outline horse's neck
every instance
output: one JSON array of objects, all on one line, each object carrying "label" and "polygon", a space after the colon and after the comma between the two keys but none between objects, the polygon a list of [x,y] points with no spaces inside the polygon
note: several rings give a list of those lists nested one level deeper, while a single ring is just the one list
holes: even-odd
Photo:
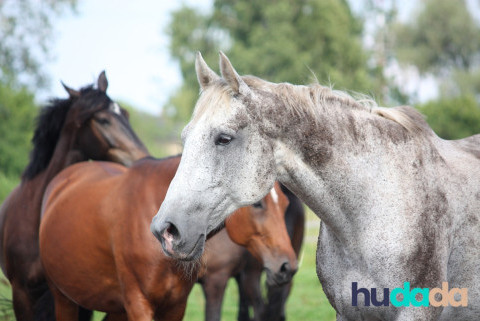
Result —
[{"label": "horse's neck", "polygon": [[283,183],[296,194],[333,230],[348,236],[349,228],[353,229],[359,215],[366,217],[372,214],[372,204],[382,205],[380,194],[392,192],[401,185],[403,189],[413,181],[413,177],[403,177],[398,174],[402,167],[409,166],[422,152],[410,134],[398,124],[366,112],[348,110],[343,114],[326,114],[318,125],[312,124],[296,125],[297,131],[293,137],[290,129],[290,137],[284,137],[277,141],[275,149],[279,179]]},{"label": "horse's neck", "polygon": [[314,168],[304,161],[303,155],[300,155],[283,143],[278,143],[275,150],[276,155],[276,159],[281,161],[277,163],[278,177],[279,181],[281,182],[302,200],[306,205],[310,207],[319,218],[326,222],[331,222],[336,221],[340,218],[341,206],[330,192],[330,188]]},{"label": "horse's neck", "polygon": [[29,199],[27,210],[23,211],[26,219],[34,220],[35,223],[25,225],[31,227],[38,227],[43,196],[48,184],[61,170],[74,163],[84,160],[83,154],[73,150],[73,139],[70,143],[69,140],[62,139],[61,138],[57,144],[51,159],[46,169],[42,171],[30,179],[22,181],[22,198]]},{"label": "horse's neck", "polygon": [[46,186],[55,175],[68,166],[81,161],[87,160],[84,154],[80,151],[74,148],[75,139],[75,135],[61,135],[59,140],[56,145],[50,161],[48,166],[45,171],[45,175],[44,180]]}]

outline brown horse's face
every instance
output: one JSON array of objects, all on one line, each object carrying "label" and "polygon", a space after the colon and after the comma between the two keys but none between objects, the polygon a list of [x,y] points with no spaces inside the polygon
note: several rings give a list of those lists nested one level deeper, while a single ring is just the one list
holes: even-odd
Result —
[{"label": "brown horse's face", "polygon": [[83,124],[79,131],[77,139],[77,143],[80,149],[85,153],[86,157],[92,159],[114,161],[129,166],[136,160],[145,157],[149,155],[147,150],[133,131],[128,120],[128,115],[125,110],[121,109],[117,103],[111,102],[108,108],[97,111],[86,121]]},{"label": "brown horse's face", "polygon": [[231,239],[236,243],[245,247],[263,264],[267,274],[267,282],[272,285],[280,285],[289,282],[297,269],[297,259],[287,232],[285,221],[285,214],[288,204],[288,198],[282,193],[279,183],[275,183],[269,194],[260,201],[251,206],[241,208],[226,220],[226,229]]}]

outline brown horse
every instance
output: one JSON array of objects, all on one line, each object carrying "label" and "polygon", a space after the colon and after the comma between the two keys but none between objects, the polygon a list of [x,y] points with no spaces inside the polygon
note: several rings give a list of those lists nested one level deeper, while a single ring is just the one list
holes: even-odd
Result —
[{"label": "brown horse", "polygon": [[[253,321],[266,320],[276,321],[285,320],[285,304],[291,288],[292,282],[281,282],[281,280],[272,280],[268,278],[269,273],[267,271],[267,301],[265,305],[261,292],[260,279],[264,266],[243,247],[231,241],[226,231],[220,231],[207,242],[209,252],[205,253],[208,268],[206,273],[199,279],[205,296],[205,320],[214,321],[221,319],[221,308],[228,279],[234,276],[238,284],[240,303],[238,321],[250,321],[250,307],[253,307]],[[291,242],[298,259],[303,240],[304,226],[304,209],[301,201],[290,191],[282,185],[281,188],[284,196],[266,198],[260,202],[253,204],[254,208],[260,209],[276,205],[267,203],[278,199],[277,204],[285,214],[284,219]]]},{"label": "brown horse", "polygon": [[[254,306],[254,316],[253,320],[272,321],[283,321],[286,319],[285,312],[285,305],[292,286],[292,281],[282,285],[267,283],[267,300],[265,305],[255,309],[256,304],[259,302],[263,303],[259,289],[259,285],[262,268],[254,258],[248,253],[245,267],[237,278],[241,294],[240,298],[239,321],[250,321],[248,306]],[[305,219],[305,212],[302,201],[283,185],[281,184],[282,190],[289,200],[289,205],[285,213],[285,220],[289,237],[297,257],[299,257],[304,235]]]},{"label": "brown horse", "polygon": [[17,320],[33,320],[35,315],[40,318],[38,311],[34,313],[34,306],[48,289],[41,266],[38,245],[38,233],[42,198],[47,185],[54,176],[64,168],[71,164],[89,159],[110,160],[120,162],[127,165],[149,154],[130,127],[126,111],[122,109],[105,94],[108,84],[104,71],[98,76],[97,89],[89,86],[77,91],[65,86],[70,97],[66,99],[54,99],[49,105],[42,109],[37,121],[37,126],[33,139],[34,148],[30,156],[30,162],[23,174],[21,183],[11,193],[0,208],[0,264],[4,273],[11,283],[14,309]]},{"label": "brown horse", "polygon": [[[149,158],[138,161],[129,169],[113,163],[93,162],[76,164],[63,171],[51,182],[45,194],[42,220],[40,230],[40,249],[42,261],[55,299],[57,320],[76,320],[78,305],[91,309],[109,313],[109,318],[136,320],[182,320],[188,296],[203,265],[199,262],[181,264],[165,255],[158,241],[150,231],[149,227],[152,219],[163,200],[180,161],[179,156],[160,160]],[[225,224],[234,240],[247,246],[272,272],[272,277],[289,278],[297,268],[296,257],[289,240],[284,222],[277,219],[269,221],[271,214],[282,218],[281,207],[275,206],[261,211],[250,208],[241,209]],[[238,233],[241,229],[248,230],[250,234]],[[269,224],[274,226],[263,226],[262,221]],[[277,186],[276,193],[281,193]]]}]

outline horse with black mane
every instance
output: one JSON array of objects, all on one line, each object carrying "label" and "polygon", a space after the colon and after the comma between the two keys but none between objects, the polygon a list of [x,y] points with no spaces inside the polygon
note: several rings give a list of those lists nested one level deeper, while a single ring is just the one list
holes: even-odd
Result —
[{"label": "horse with black mane", "polygon": [[17,321],[32,320],[53,317],[53,300],[48,290],[40,260],[38,240],[41,202],[46,186],[57,173],[71,164],[90,159],[109,160],[128,165],[149,154],[147,150],[137,137],[130,126],[127,112],[105,94],[109,83],[103,71],[97,79],[97,88],[87,86],[78,91],[63,85],[70,96],[66,99],[54,99],[40,111],[33,139],[33,149],[30,155],[30,162],[23,173],[21,182],[8,196],[0,209],[0,265],[11,284],[14,310]]}]

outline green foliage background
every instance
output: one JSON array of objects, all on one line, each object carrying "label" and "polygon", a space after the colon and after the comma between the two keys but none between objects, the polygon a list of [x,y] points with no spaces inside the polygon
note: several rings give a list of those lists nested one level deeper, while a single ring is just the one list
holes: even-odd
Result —
[{"label": "green foliage background", "polygon": [[28,161],[28,155],[30,148],[30,142],[33,132],[34,119],[36,115],[37,111],[33,95],[26,88],[14,88],[9,84],[2,84],[0,81],[0,203],[4,199],[18,182],[20,176]]},{"label": "green foliage background", "polygon": [[453,68],[468,70],[478,61],[478,54],[480,50],[480,39],[479,26],[469,11],[464,0],[427,0],[420,3],[416,13],[408,23],[395,25],[396,47],[396,54],[400,61],[412,63],[422,72],[443,73]]},{"label": "green foliage background", "polygon": [[30,150],[30,141],[33,131],[34,118],[37,111],[32,94],[23,88],[18,90],[12,89],[7,85],[0,84],[0,124],[0,137],[3,137],[0,141],[0,164],[1,172],[6,176],[18,176],[26,165],[28,160],[28,154],[24,152]]},{"label": "green foliage background", "polygon": [[218,51],[222,50],[227,54],[240,74],[252,74],[273,82],[289,82],[297,84],[305,84],[317,81],[327,85],[334,84],[336,89],[346,89],[378,95],[383,78],[381,70],[367,66],[367,53],[361,45],[362,22],[353,15],[346,1],[332,0],[303,0],[249,1],[215,0],[213,12],[204,15],[193,8],[184,6],[172,13],[172,19],[166,31],[170,38],[170,54],[179,62],[184,82],[165,107],[164,111],[166,116],[177,122],[186,123],[191,115],[199,91],[194,70],[194,53],[199,50],[208,64],[215,70],[218,63]]},{"label": "green foliage background", "polygon": [[465,0],[427,0],[420,3],[411,20],[405,23],[396,23],[392,28],[392,36],[396,39],[394,52],[401,63],[413,65],[424,75],[434,75],[439,83],[439,97],[428,102],[422,103],[416,106],[426,117],[427,121],[439,136],[446,139],[457,139],[480,133],[480,22],[473,17]]},{"label": "green foliage background", "polygon": [[18,184],[22,172],[27,163],[30,149],[30,141],[33,131],[34,119],[37,113],[37,107],[34,100],[34,90],[45,87],[48,76],[43,67],[45,61],[50,58],[55,18],[66,9],[72,9],[76,7],[77,0],[38,1],[34,0],[1,0],[0,5],[0,203],[5,198],[14,186]]},{"label": "green foliage background", "polygon": [[450,98],[445,98],[432,101],[417,106],[420,112],[424,114],[428,123],[439,136],[445,139],[458,139],[480,133],[480,109],[478,103],[472,95],[466,95]]}]

